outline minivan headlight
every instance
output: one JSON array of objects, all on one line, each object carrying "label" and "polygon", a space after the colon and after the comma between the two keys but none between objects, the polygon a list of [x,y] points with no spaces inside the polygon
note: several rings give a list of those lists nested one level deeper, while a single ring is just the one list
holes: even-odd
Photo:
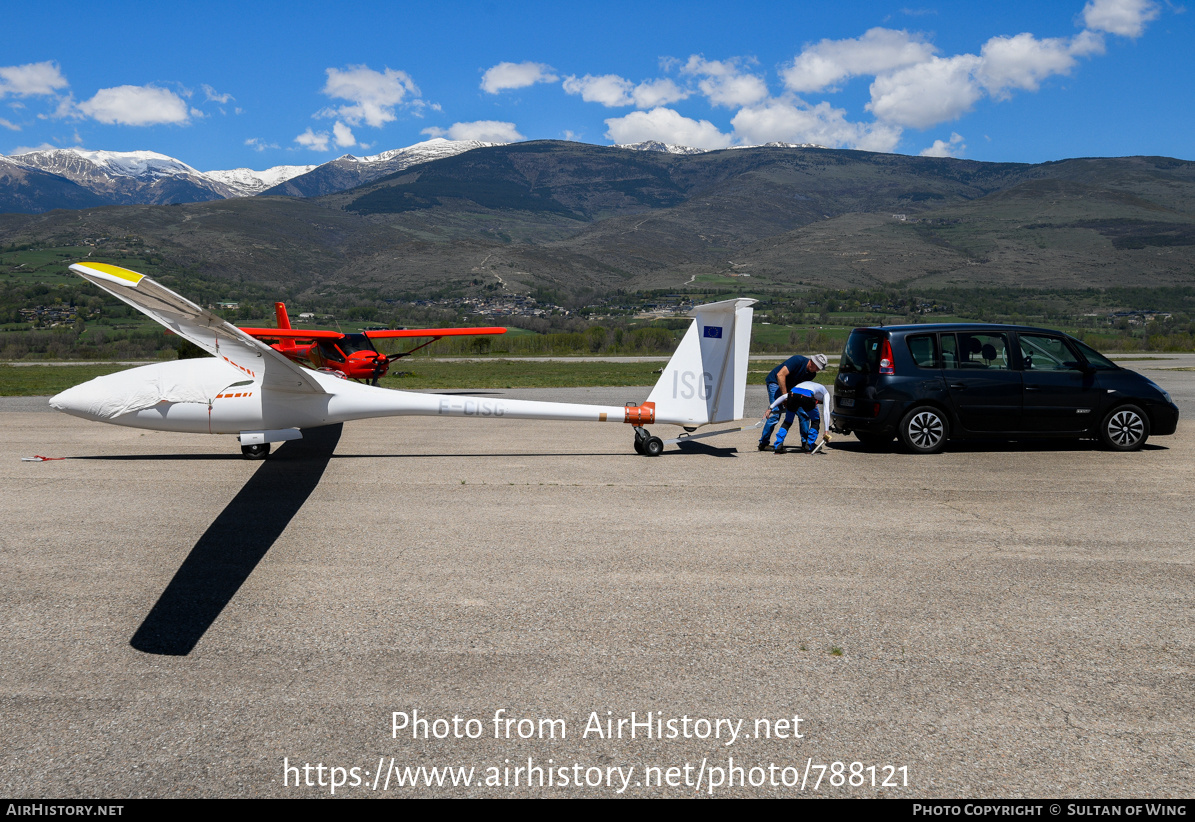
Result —
[{"label": "minivan headlight", "polygon": [[1151,380],[1147,380],[1148,384],[1157,390],[1164,398],[1169,403],[1174,404],[1171,395],[1159,385]]}]

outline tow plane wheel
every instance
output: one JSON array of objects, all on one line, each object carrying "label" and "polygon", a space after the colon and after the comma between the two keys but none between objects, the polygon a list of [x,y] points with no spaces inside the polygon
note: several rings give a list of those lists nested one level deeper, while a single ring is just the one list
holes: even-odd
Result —
[{"label": "tow plane wheel", "polygon": [[262,460],[266,458],[270,452],[272,446],[268,443],[250,445],[242,445],[241,448],[244,458],[250,460]]},{"label": "tow plane wheel", "polygon": [[651,436],[644,441],[642,453],[646,456],[653,457],[659,456],[665,448],[663,442],[659,437]]}]

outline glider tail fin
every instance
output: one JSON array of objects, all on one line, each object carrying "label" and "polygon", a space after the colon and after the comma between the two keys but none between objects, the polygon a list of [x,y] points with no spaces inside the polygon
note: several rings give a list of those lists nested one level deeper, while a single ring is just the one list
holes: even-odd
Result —
[{"label": "glider tail fin", "polygon": [[655,404],[654,422],[693,427],[742,419],[754,299],[737,298],[695,307],[692,313],[694,320],[651,393],[647,402]]},{"label": "glider tail fin", "polygon": [[[277,326],[278,329],[286,329],[288,330],[292,328],[286,307],[283,302],[275,302],[275,307]],[[295,341],[289,338],[284,338],[279,340],[275,347],[280,351],[284,353],[291,351],[297,348]]]}]

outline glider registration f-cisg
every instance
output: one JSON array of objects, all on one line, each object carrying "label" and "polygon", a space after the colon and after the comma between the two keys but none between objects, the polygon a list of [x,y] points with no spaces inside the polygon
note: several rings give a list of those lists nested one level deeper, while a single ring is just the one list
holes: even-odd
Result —
[{"label": "glider registration f-cisg", "polygon": [[645,403],[623,407],[479,397],[431,395],[375,387],[304,368],[277,350],[141,274],[106,263],[80,263],[69,267],[76,273],[214,356],[152,364],[97,378],[64,391],[50,400],[52,408],[86,419],[158,431],[236,435],[246,458],[264,459],[273,443],[302,438],[302,429],[367,418],[410,415],[605,422],[619,422],[633,425],[635,451],[655,457],[663,450],[664,442],[646,431],[646,424],[672,424],[691,431],[701,426],[742,420],[754,299],[739,298],[695,307],[694,320]]}]

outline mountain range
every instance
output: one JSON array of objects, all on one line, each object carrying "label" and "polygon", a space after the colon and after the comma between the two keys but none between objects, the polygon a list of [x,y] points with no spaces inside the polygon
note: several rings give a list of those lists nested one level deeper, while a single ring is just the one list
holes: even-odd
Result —
[{"label": "mountain range", "polygon": [[[474,147],[397,169],[351,188],[354,166],[326,164],[265,190],[320,196],[245,196],[164,207],[150,204],[91,209],[77,192],[75,211],[0,215],[0,234],[8,243],[44,247],[81,246],[80,255],[147,265],[166,280],[209,293],[225,293],[252,284],[277,295],[330,294],[353,300],[440,294],[551,294],[558,303],[645,289],[799,290],[811,287],[1020,287],[1195,286],[1195,162],[1160,157],[1082,158],[1039,164],[997,163],[779,145],[694,153],[641,145],[634,150],[554,140]],[[402,157],[379,155],[371,161],[403,164]],[[18,166],[31,179],[36,170]]]},{"label": "mountain range", "polygon": [[[311,197],[347,189],[379,178],[412,165],[495,144],[476,141],[453,141],[437,138],[407,147],[360,158],[348,154],[322,165],[281,165],[261,171],[243,168],[202,172],[180,160],[150,151],[116,152],[75,148],[43,149],[0,158],[0,212],[40,213],[57,208],[75,208],[102,205],[156,204],[161,205],[208,201],[265,194]],[[89,197],[75,187],[94,195]]]},{"label": "mountain range", "polygon": [[[344,191],[416,165],[499,143],[436,138],[410,146],[363,157],[347,155],[319,165],[282,165],[259,171],[247,168],[201,172],[180,160],[150,151],[116,152],[75,148],[43,149],[0,158],[0,212],[41,213],[56,208],[74,208],[104,205],[156,204],[165,205],[259,195],[314,197]],[[687,155],[705,153],[704,149],[648,141],[619,148]],[[816,147],[771,142],[770,147]],[[67,183],[73,183],[95,196],[90,198]],[[60,179],[29,173],[33,169]]]}]

